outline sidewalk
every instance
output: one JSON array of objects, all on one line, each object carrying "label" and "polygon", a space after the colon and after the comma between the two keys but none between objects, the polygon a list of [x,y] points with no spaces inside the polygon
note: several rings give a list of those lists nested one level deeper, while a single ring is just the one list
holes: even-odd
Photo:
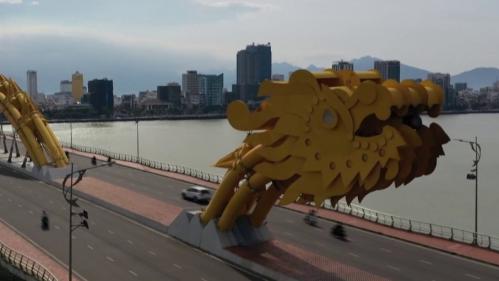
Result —
[{"label": "sidewalk", "polygon": [[[397,239],[457,255],[498,266],[499,266],[499,253],[470,245],[447,240],[443,239],[392,228],[352,216],[324,209],[318,209],[318,215],[322,218],[343,223],[343,224]],[[179,180],[185,182],[217,189],[217,184],[185,175],[154,169],[135,163],[124,161],[116,160],[117,164],[155,174]],[[306,213],[313,207],[296,204],[291,204],[283,207],[299,212]],[[66,148],[64,148],[72,153],[90,158],[95,154],[86,153]],[[100,155],[95,155],[97,159],[106,161],[108,158]]]}]

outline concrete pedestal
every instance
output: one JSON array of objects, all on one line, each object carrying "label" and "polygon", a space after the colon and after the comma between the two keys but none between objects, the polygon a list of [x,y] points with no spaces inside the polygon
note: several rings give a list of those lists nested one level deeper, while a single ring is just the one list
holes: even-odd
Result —
[{"label": "concrete pedestal", "polygon": [[233,228],[229,231],[222,232],[216,227],[217,220],[210,221],[207,225],[203,225],[200,220],[201,211],[193,211],[183,210],[168,228],[168,234],[193,246],[204,250],[215,255],[222,256],[225,248],[236,246],[252,246],[272,239],[272,235],[266,226],[262,226],[258,228],[253,227],[247,217],[242,217],[237,220]]}]

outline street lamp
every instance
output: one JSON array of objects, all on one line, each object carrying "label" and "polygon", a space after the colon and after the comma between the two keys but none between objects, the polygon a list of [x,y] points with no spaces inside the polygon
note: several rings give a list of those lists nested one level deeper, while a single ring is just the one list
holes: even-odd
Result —
[{"label": "street lamp", "polygon": [[138,160],[140,155],[139,154],[139,121],[140,120],[136,119],[136,142],[137,148],[136,146],[137,154],[137,160]]},{"label": "street lamp", "polygon": [[475,140],[471,141],[462,139],[453,139],[460,142],[461,142],[470,144],[471,148],[475,153],[475,159],[474,157],[472,168],[466,177],[469,180],[475,180],[475,228],[473,236],[473,244],[477,245],[478,222],[478,164],[481,158],[481,145],[477,142],[477,138],[475,135]]},{"label": "street lamp", "polygon": [[72,133],[72,123],[70,120],[70,148],[72,149],[73,134]]},{"label": "street lamp", "polygon": [[[108,162],[98,165],[84,169],[74,171],[74,165],[71,161],[71,173],[65,176],[62,185],[62,190],[64,198],[69,205],[69,281],[72,281],[72,234],[77,228],[82,227],[89,228],[87,220],[88,218],[88,213],[86,210],[82,210],[82,212],[73,212],[73,207],[80,207],[77,203],[78,198],[73,198],[73,186],[79,183],[83,178],[83,177],[88,170],[94,169],[107,166],[111,166],[114,162],[109,160]],[[80,216],[80,224],[73,224],[73,216]],[[69,188],[66,188],[66,184],[68,179],[70,179],[70,184]],[[78,177],[77,177],[76,181],[73,181],[73,177],[76,173]]]}]

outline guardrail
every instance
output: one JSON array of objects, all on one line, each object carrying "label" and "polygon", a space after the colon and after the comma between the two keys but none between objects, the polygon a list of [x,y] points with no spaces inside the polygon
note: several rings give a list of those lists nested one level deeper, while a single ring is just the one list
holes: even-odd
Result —
[{"label": "guardrail", "polygon": [[[444,239],[467,244],[473,244],[475,235],[474,232],[448,226],[429,223],[393,215],[373,210],[353,204],[349,205],[341,201],[333,207],[327,200],[322,207],[323,208],[351,215],[373,222],[394,228]],[[115,159],[137,163],[152,168],[186,175],[214,183],[219,183],[223,180],[221,176],[216,175],[178,165],[156,161],[146,159],[127,154],[111,152],[107,150],[92,147],[73,144],[71,148],[77,150],[84,152],[101,155]],[[484,234],[476,233],[477,246],[499,252],[499,238]],[[66,142],[60,142],[65,147],[70,147],[70,144]]]},{"label": "guardrail", "polygon": [[57,281],[57,278],[50,273],[46,268],[39,264],[35,261],[17,252],[0,243],[0,258],[12,266],[26,274],[40,281]]},{"label": "guardrail", "polygon": [[222,177],[217,175],[212,174],[202,171],[195,169],[193,169],[179,165],[169,163],[165,163],[158,161],[150,160],[140,157],[133,155],[113,152],[103,149],[96,148],[87,146],[77,145],[73,144],[72,146],[66,142],[61,142],[61,146],[65,147],[88,153],[96,154],[112,158],[113,159],[136,163],[152,168],[171,172],[176,173],[182,174],[193,177],[203,180],[215,183],[219,183],[222,181]]},{"label": "guardrail", "polygon": [[[323,206],[323,208],[351,215],[373,222],[394,228],[416,233],[427,235],[467,244],[473,244],[475,234],[474,232],[447,226],[424,222],[407,218],[397,216],[373,210],[353,204],[349,205],[347,203],[340,201],[333,207],[327,200]],[[477,233],[476,236],[477,246],[499,252],[499,238],[488,235]]]}]

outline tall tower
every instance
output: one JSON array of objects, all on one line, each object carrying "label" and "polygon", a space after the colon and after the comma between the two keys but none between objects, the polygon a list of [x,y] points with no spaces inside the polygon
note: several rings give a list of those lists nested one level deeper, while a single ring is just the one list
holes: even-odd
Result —
[{"label": "tall tower", "polygon": [[32,99],[36,99],[37,95],[38,95],[37,86],[37,72],[33,70],[28,70],[27,73],[27,88],[28,94]]},{"label": "tall tower", "polygon": [[233,91],[236,92],[240,99],[247,101],[255,101],[258,89],[261,82],[267,79],[270,80],[272,72],[272,64],[271,47],[270,43],[257,45],[253,44],[247,46],[245,50],[240,50],[237,54],[237,84],[233,85]]},{"label": "tall tower", "polygon": [[109,80],[106,78],[103,79],[95,79],[88,82],[88,89],[90,96],[90,103],[97,112],[101,114],[112,114],[114,105],[113,84],[113,80]]},{"label": "tall tower", "polygon": [[84,93],[83,90],[84,86],[83,85],[83,74],[82,74],[77,71],[72,75],[72,95],[74,99],[77,103],[79,103]]},{"label": "tall tower", "polygon": [[379,60],[381,61],[375,61],[374,63],[374,67],[381,75],[384,80],[392,79],[393,80],[400,81],[400,61],[396,60],[391,60],[383,61]]}]

